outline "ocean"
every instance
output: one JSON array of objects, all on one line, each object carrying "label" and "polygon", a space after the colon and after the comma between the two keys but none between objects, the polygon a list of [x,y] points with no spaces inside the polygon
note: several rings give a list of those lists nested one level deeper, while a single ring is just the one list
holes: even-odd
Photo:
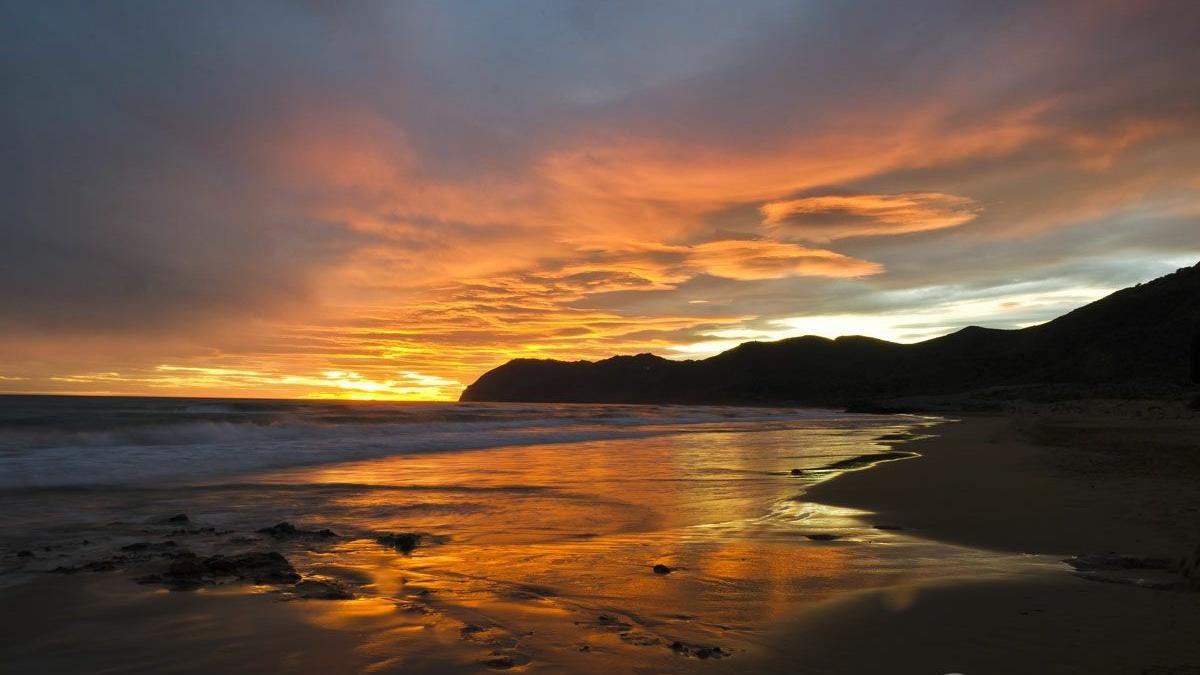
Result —
[{"label": "ocean", "polygon": [[[921,540],[900,529],[877,529],[871,515],[806,501],[806,486],[881,461],[908,461],[902,445],[936,420],[921,417],[864,415],[801,408],[445,403],[363,403],[145,398],[0,397],[0,588],[54,588],[81,583],[120,607],[132,603],[163,619],[212,617],[216,604],[249,594],[294,600],[294,587],[204,578],[182,595],[164,578],[174,561],[270,551],[283,555],[305,580],[335,584],[354,600],[301,603],[286,616],[333,631],[353,629],[374,650],[362,655],[365,670],[417,660],[451,670],[497,659],[514,667],[534,661],[568,671],[596,665],[599,652],[619,671],[641,664],[668,670],[691,670],[697,652],[716,658],[754,651],[781,618],[833,598],[910,579],[999,575],[1043,562]],[[145,640],[226,640],[219,625],[179,635],[170,620],[139,632]],[[280,536],[265,529],[282,522],[314,535]],[[388,543],[395,534],[416,536],[417,546],[408,552]],[[209,668],[226,666],[213,655]],[[157,662],[134,664],[153,671]]]},{"label": "ocean", "polygon": [[271,468],[332,463],[396,455],[633,438],[686,433],[760,431],[804,427],[867,428],[881,424],[875,417],[846,415],[827,410],[764,408],[631,405],[335,402],[281,400],[112,397],[0,396],[0,487],[124,484],[209,478]]}]

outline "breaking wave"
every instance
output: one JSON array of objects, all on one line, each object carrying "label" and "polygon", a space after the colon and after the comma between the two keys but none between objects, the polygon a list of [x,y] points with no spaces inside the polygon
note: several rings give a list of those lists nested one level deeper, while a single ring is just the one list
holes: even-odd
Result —
[{"label": "breaking wave", "polygon": [[355,460],[400,454],[639,437],[704,430],[759,430],[797,422],[849,417],[843,414],[811,409],[557,404],[369,404],[278,401],[220,401],[185,399],[6,397],[0,400],[0,487],[36,487],[193,480],[274,468]]}]

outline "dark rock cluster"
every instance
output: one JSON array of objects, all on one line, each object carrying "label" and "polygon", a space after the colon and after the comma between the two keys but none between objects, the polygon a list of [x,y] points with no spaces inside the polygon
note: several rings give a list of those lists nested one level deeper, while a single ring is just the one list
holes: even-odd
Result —
[{"label": "dark rock cluster", "polygon": [[163,573],[144,576],[137,579],[140,584],[161,584],[177,590],[186,590],[213,583],[220,578],[234,578],[258,584],[281,585],[298,583],[301,578],[289,561],[277,551],[243,553],[233,556],[215,555],[203,558],[192,555],[185,555],[173,560]]},{"label": "dark rock cluster", "polygon": [[298,528],[286,521],[281,521],[275,525],[257,530],[258,533],[268,535],[276,539],[286,540],[287,539],[330,539],[337,538],[337,534],[328,529],[312,530],[307,530]]},{"label": "dark rock cluster", "polygon": [[[48,571],[60,574],[129,570],[141,574],[133,579],[140,584],[159,585],[178,591],[194,590],[203,586],[235,581],[286,587],[293,597],[305,599],[340,600],[356,597],[343,582],[322,578],[304,578],[284,555],[276,551],[266,550],[198,555],[172,538],[158,541],[137,541],[119,546],[118,550],[106,558],[67,565],[60,565]],[[302,529],[284,521],[256,531],[277,541],[326,541],[339,538],[337,534],[327,529],[313,530]],[[164,525],[183,526],[170,532],[170,537],[222,534],[211,526],[196,526],[190,516],[180,513],[155,522]],[[230,539],[226,543],[240,546],[261,544],[262,538],[238,536]],[[36,558],[32,550],[21,550],[17,555],[21,558]],[[46,546],[44,550],[49,551],[60,547]],[[84,539],[84,546],[92,543]]]},{"label": "dark rock cluster", "polygon": [[674,641],[669,645],[670,649],[681,655],[702,659],[730,657],[730,652],[718,646],[710,646],[690,644],[678,641]]},{"label": "dark rock cluster", "polygon": [[387,533],[377,536],[376,542],[383,546],[397,550],[403,553],[411,553],[422,541],[422,535],[418,533],[413,533]]}]

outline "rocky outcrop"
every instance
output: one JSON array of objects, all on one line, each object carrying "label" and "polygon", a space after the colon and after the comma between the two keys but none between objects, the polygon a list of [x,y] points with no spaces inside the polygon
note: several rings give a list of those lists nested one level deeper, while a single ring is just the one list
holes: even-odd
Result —
[{"label": "rocky outcrop", "polygon": [[329,529],[309,530],[298,528],[286,521],[281,521],[275,525],[257,530],[258,533],[268,535],[276,539],[286,540],[291,539],[336,539],[338,535]]}]

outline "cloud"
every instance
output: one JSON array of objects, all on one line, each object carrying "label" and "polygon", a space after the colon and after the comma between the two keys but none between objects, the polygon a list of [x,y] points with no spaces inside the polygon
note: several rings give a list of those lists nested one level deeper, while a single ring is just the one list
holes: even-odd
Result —
[{"label": "cloud", "polygon": [[[0,61],[8,95],[0,120],[7,160],[0,171],[0,348],[5,390],[192,392],[250,391],[285,396],[335,389],[319,373],[340,371],[388,396],[426,390],[403,372],[463,383],[511,356],[591,357],[700,343],[716,330],[766,330],[803,312],[828,318],[968,301],[1017,282],[1033,284],[1033,293],[1148,278],[1196,249],[1193,235],[1200,197],[1200,102],[1192,75],[1200,69],[1198,3],[893,3],[530,2],[494,6],[472,2],[382,4],[349,8],[265,2],[235,17],[211,4],[8,3],[0,7],[0,36],[12,57]],[[159,365],[252,373],[235,386],[235,375],[155,369]],[[50,379],[115,371],[120,376],[90,383]]]},{"label": "cloud", "polygon": [[843,278],[848,277],[862,277],[880,273],[884,270],[879,264],[849,257],[832,251],[810,248],[794,244],[767,240],[722,240],[697,245],[689,248],[689,264],[707,274],[728,279],[743,280],[771,279],[795,276]]},{"label": "cloud", "polygon": [[895,235],[954,227],[971,221],[978,215],[979,207],[972,199],[933,192],[918,193],[840,195],[832,194],[769,202],[760,207],[764,225],[779,234],[810,241],[826,241],[848,237],[863,236]]}]

